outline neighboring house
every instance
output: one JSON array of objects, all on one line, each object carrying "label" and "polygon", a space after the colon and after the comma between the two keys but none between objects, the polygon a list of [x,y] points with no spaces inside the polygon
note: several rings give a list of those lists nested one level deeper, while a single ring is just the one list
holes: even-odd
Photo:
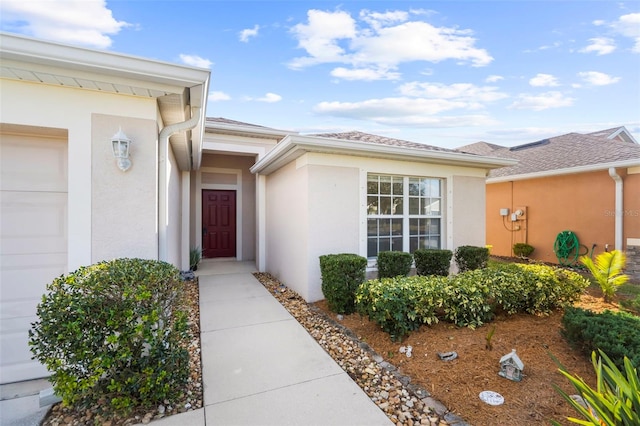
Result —
[{"label": "neighboring house", "polygon": [[[27,333],[46,285],[57,276],[98,261],[120,257],[136,257],[166,260],[187,270],[190,243],[188,229],[190,170],[199,168],[209,71],[133,57],[63,45],[2,33],[0,37],[0,174],[0,286],[0,383],[20,381],[47,375],[45,368],[33,360],[27,344]],[[120,130],[131,139],[131,168],[125,172],[120,170],[112,152],[112,138]]]},{"label": "neighboring house", "polygon": [[[206,70],[57,44],[9,34],[0,34],[1,85],[0,120],[1,177],[0,210],[1,217],[0,383],[8,383],[47,375],[43,367],[31,360],[26,336],[45,286],[57,276],[100,261],[123,257],[158,259],[188,270],[190,249],[201,246],[204,257],[255,261],[258,270],[272,273],[310,302],[322,299],[319,255],[351,251],[369,258],[372,271],[378,251],[386,250],[412,251],[419,247],[454,248],[464,244],[485,245],[485,177],[489,170],[515,164],[515,160],[486,157],[357,132],[309,136],[220,118],[204,119],[210,72]],[[131,140],[129,170],[122,172],[112,152],[112,139],[125,133]]]},{"label": "neighboring house", "polygon": [[631,264],[640,243],[640,145],[623,126],[587,134],[572,133],[510,148],[481,142],[459,148],[460,151],[503,158],[518,159],[517,165],[490,171],[487,181],[486,219],[487,244],[491,245],[493,255],[511,256],[513,243],[528,243],[536,249],[530,257],[547,262],[558,262],[553,246],[557,235],[564,230],[575,232],[582,247],[579,254],[595,254],[608,250],[619,249],[631,253]]}]

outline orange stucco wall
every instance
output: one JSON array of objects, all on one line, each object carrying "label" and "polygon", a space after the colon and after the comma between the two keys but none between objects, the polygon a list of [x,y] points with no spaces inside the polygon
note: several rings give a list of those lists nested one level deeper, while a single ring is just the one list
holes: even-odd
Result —
[{"label": "orange stucco wall", "polygon": [[[640,174],[627,174],[625,169],[617,171],[624,178],[624,203],[622,212],[615,212],[615,181],[605,171],[487,184],[486,210],[487,244],[492,245],[491,253],[500,256],[511,256],[513,243],[526,242],[536,249],[530,257],[547,262],[558,262],[553,247],[557,234],[563,230],[575,231],[584,252],[595,244],[594,254],[604,251],[607,243],[610,250],[614,249],[615,238],[614,231],[616,213],[624,216],[623,233],[623,244],[629,238],[640,238]],[[511,221],[511,213],[519,209],[526,213],[516,222]],[[500,216],[500,208],[509,208],[509,216],[505,217]]]}]

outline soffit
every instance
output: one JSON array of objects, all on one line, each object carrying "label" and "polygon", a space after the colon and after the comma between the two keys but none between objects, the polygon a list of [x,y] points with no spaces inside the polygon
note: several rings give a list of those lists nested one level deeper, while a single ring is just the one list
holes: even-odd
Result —
[{"label": "soffit", "polygon": [[[49,42],[0,32],[0,78],[42,84],[155,99],[163,126],[179,123],[191,118],[191,106],[200,108],[203,120],[210,71],[109,52],[88,49]],[[170,141],[180,169],[188,171],[191,167],[191,156],[193,151],[200,149],[204,124],[202,119],[200,123],[193,131],[177,133],[171,136]]]}]

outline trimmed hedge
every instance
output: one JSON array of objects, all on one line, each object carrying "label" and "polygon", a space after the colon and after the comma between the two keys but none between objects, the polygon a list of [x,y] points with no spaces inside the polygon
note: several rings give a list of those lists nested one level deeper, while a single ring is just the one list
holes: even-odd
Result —
[{"label": "trimmed hedge", "polygon": [[466,245],[456,248],[454,256],[455,260],[460,272],[484,268],[486,268],[489,257],[489,249],[485,247],[479,247]]},{"label": "trimmed hedge", "polygon": [[441,320],[451,322],[459,326],[474,328],[492,320],[497,310],[501,309],[508,313],[526,312],[533,314],[542,314],[575,301],[590,282],[577,273],[541,265],[500,264],[494,267],[469,271],[448,277],[434,276],[397,277],[393,279],[371,280],[360,285],[356,292],[356,309],[377,323],[395,339],[401,339],[422,324],[431,324]]},{"label": "trimmed hedge", "polygon": [[38,319],[29,332],[29,343],[34,356],[53,373],[50,379],[56,392],[66,405],[72,405],[76,408],[90,407],[98,402],[108,410],[127,414],[135,407],[154,407],[176,397],[189,377],[187,319],[184,301],[184,282],[180,280],[178,270],[168,263],[139,259],[118,259],[80,268],[71,274],[57,278],[51,283],[37,308]]},{"label": "trimmed hedge", "polygon": [[422,276],[433,275],[444,276],[448,276],[449,274],[450,265],[453,252],[449,250],[429,249],[420,249],[415,251],[413,255],[415,262],[417,275]]},{"label": "trimmed hedge", "polygon": [[329,309],[336,313],[345,314],[349,314],[355,312],[355,292],[359,285],[365,281],[365,274],[367,263],[367,259],[361,256],[354,254],[331,254],[320,256],[320,265],[322,281],[321,287],[328,304]]},{"label": "trimmed hedge", "polygon": [[528,244],[524,243],[515,243],[513,246],[513,252],[515,256],[522,257],[527,257],[534,251],[534,247]]},{"label": "trimmed hedge", "polygon": [[609,356],[618,368],[623,368],[623,360],[625,355],[637,369],[640,365],[640,317],[624,312],[617,312],[605,311],[599,314],[579,308],[571,307],[566,309],[562,321],[563,327],[562,334],[571,345],[587,355],[594,351],[600,350]]},{"label": "trimmed hedge", "polygon": [[380,279],[385,278],[391,278],[399,276],[407,276],[410,271],[413,258],[411,254],[409,253],[397,251],[384,251],[378,253],[377,259],[378,271],[378,276]]}]

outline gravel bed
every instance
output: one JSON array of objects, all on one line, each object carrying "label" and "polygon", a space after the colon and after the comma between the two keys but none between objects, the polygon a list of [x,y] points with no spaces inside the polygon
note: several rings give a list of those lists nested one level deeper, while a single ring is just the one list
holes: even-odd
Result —
[{"label": "gravel bed", "polygon": [[153,420],[184,412],[201,408],[203,404],[203,392],[201,375],[200,317],[199,308],[199,290],[197,278],[192,281],[185,282],[186,294],[189,316],[188,320],[190,340],[187,347],[190,355],[190,376],[187,383],[182,392],[182,397],[175,401],[165,401],[152,411],[135,410],[129,417],[115,417],[103,409],[99,404],[81,411],[74,410],[70,407],[63,407],[61,403],[54,405],[43,422],[41,426],[73,426],[90,425],[113,426],[127,426],[141,423],[146,425]]},{"label": "gravel bed", "polygon": [[363,390],[380,409],[397,425],[419,425],[440,426],[451,425],[462,426],[468,424],[448,410],[442,404],[430,397],[430,393],[420,387],[412,385],[410,377],[402,375],[393,365],[387,362],[368,345],[358,340],[353,333],[312,305],[308,304],[296,293],[279,282],[268,274],[256,273],[255,276]]}]

